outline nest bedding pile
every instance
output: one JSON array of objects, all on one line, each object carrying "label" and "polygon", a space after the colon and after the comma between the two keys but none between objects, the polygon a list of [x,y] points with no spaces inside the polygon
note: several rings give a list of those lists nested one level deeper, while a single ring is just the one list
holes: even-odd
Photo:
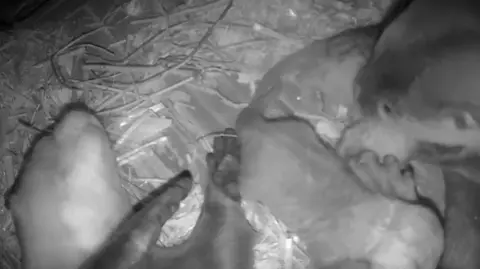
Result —
[{"label": "nest bedding pile", "polygon": [[[50,124],[64,104],[77,99],[85,100],[103,119],[118,154],[119,172],[134,203],[183,168],[189,168],[198,175],[205,175],[204,155],[210,150],[209,139],[198,139],[207,134],[233,125],[237,114],[249,101],[254,91],[254,83],[281,58],[299,49],[312,40],[324,38],[344,29],[378,20],[390,1],[380,1],[286,0],[221,0],[207,1],[201,0],[177,1],[134,0],[117,3],[113,1],[91,1],[74,9],[57,11],[64,15],[60,20],[48,15],[49,20],[38,18],[33,28],[27,24],[19,26],[12,35],[2,35],[0,42],[0,158],[1,170],[0,195],[12,185],[33,136]],[[285,232],[285,228],[262,207],[250,203],[245,206],[250,222],[259,231],[256,249],[256,268],[304,268],[308,262],[299,245]],[[165,226],[159,243],[166,246],[179,243],[187,237],[198,216],[202,200],[201,187],[197,186],[174,216]],[[19,268],[19,252],[10,215],[0,201],[0,268]],[[197,176],[199,186],[204,179]]]}]

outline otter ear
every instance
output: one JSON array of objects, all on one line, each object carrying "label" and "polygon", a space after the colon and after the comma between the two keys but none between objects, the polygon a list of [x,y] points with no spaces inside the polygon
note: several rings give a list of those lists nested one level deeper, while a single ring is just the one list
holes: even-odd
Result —
[{"label": "otter ear", "polygon": [[445,109],[439,112],[438,118],[438,122],[442,126],[446,128],[452,129],[465,130],[479,129],[479,125],[470,112],[451,109]]},{"label": "otter ear", "polygon": [[465,111],[454,114],[454,116],[453,116],[456,127],[460,129],[478,129],[479,127],[478,122],[473,118],[472,114],[466,111]]},{"label": "otter ear", "polygon": [[388,100],[380,100],[377,105],[377,113],[382,119],[389,118],[395,116],[395,111],[392,103],[387,101]]}]

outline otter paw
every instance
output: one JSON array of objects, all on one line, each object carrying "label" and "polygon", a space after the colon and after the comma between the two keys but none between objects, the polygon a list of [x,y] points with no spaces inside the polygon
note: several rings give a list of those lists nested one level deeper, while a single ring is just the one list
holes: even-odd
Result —
[{"label": "otter paw", "polygon": [[213,143],[213,152],[207,154],[206,159],[212,183],[221,189],[227,196],[236,201],[240,200],[240,194],[238,185],[238,181],[240,169],[240,146],[235,130],[231,128],[226,128],[223,135],[215,137]]}]

